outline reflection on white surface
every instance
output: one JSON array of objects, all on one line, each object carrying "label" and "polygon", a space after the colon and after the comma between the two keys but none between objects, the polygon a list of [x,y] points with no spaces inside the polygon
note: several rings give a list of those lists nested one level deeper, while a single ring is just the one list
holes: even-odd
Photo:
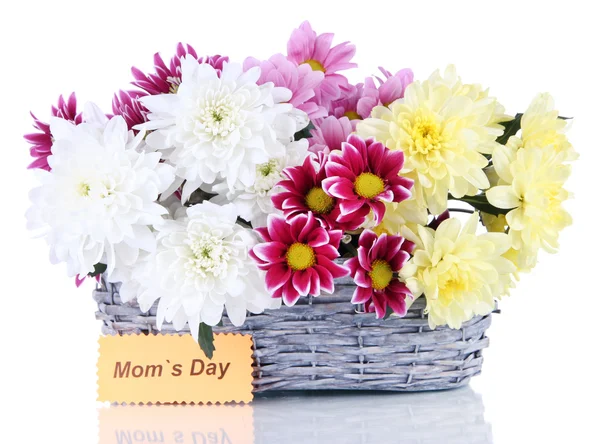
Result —
[{"label": "reflection on white surface", "polygon": [[257,399],[254,404],[254,430],[256,443],[410,443],[441,443],[445,444],[460,443],[474,443],[481,444],[492,443],[491,426],[484,420],[484,406],[481,398],[470,387],[451,391],[408,394],[404,393],[347,393],[322,395],[312,393],[278,398]]},{"label": "reflection on white surface", "polygon": [[185,444],[296,443],[348,443],[471,444],[492,444],[491,426],[484,420],[484,406],[481,398],[470,387],[451,391],[414,394],[374,393],[283,393],[257,397],[251,405],[233,406],[116,406],[99,409],[100,433],[100,444],[171,443]]}]

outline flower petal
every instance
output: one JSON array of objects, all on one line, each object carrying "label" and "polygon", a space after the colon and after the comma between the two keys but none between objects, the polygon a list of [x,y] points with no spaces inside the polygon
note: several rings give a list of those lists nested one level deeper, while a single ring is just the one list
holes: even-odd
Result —
[{"label": "flower petal", "polygon": [[273,293],[280,288],[289,282],[291,275],[291,271],[287,264],[276,264],[267,270],[265,277],[265,281],[266,287],[268,292]]},{"label": "flower petal", "polygon": [[308,296],[311,282],[311,273],[307,270],[302,270],[300,271],[295,271],[292,275],[292,279],[293,285],[296,291],[302,296]]}]

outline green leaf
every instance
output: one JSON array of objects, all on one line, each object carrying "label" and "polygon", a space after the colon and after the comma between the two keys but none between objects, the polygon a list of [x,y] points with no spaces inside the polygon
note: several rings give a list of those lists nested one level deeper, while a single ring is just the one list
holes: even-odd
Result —
[{"label": "green leaf", "polygon": [[573,118],[574,117],[570,117],[558,116],[558,119],[565,120],[572,120]]},{"label": "green leaf", "polygon": [[295,142],[296,141],[306,138],[311,138],[312,136],[310,132],[310,130],[314,129],[315,128],[313,123],[309,121],[309,124],[303,129],[295,133],[294,138]]},{"label": "green leaf", "polygon": [[94,271],[88,274],[89,277],[95,277],[103,273],[107,270],[107,265],[102,263],[98,263],[94,265]]},{"label": "green leaf", "polygon": [[215,348],[214,345],[214,337],[212,327],[204,323],[200,323],[199,327],[198,336],[198,343],[200,347],[207,357],[208,359],[212,359]]},{"label": "green leaf", "polygon": [[383,320],[387,320],[394,312],[392,308],[388,306],[387,306],[386,310],[386,314],[384,315]]},{"label": "green leaf", "polygon": [[467,203],[476,209],[486,213],[491,214],[497,216],[501,214],[506,214],[513,209],[501,209],[494,206],[488,201],[485,194],[480,194],[475,196],[465,196],[459,199],[449,196],[449,199],[460,201]]},{"label": "green leaf", "polygon": [[505,122],[501,122],[500,125],[504,126],[505,130],[504,129],[504,134],[496,139],[496,142],[505,145],[508,141],[510,137],[515,135],[520,130],[521,126],[521,119],[523,115],[522,113],[518,113],[513,120]]}]

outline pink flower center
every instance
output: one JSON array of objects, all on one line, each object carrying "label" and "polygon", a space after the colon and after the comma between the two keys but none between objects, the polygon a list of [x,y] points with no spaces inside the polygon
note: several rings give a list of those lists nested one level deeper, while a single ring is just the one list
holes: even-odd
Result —
[{"label": "pink flower center", "polygon": [[364,172],[359,175],[356,179],[354,183],[354,188],[356,193],[360,196],[367,199],[371,199],[382,193],[384,191],[385,185],[384,181],[378,176],[372,173],[368,172]]},{"label": "pink flower center", "polygon": [[304,63],[309,65],[313,71],[320,71],[324,73],[326,72],[326,71],[323,65],[318,61],[313,59],[310,59],[304,62]]},{"label": "pink flower center", "polygon": [[386,289],[393,277],[393,272],[388,262],[382,259],[378,259],[373,262],[372,266],[372,270],[368,274],[372,281],[372,285],[373,289],[377,290],[381,290]]},{"label": "pink flower center", "polygon": [[317,214],[328,214],[333,208],[335,203],[333,198],[325,193],[325,191],[320,187],[314,187],[306,194],[305,198],[305,202],[310,210]]},{"label": "pink flower center", "polygon": [[297,242],[291,245],[288,249],[286,253],[286,258],[288,266],[295,271],[300,271],[305,270],[311,267],[315,264],[315,257],[314,250],[309,245]]}]

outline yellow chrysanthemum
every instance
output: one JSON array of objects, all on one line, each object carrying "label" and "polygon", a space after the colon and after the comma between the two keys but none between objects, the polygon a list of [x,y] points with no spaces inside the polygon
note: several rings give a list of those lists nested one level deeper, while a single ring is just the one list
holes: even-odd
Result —
[{"label": "yellow chrysanthemum", "polygon": [[399,203],[386,203],[386,209],[385,214],[380,224],[372,229],[379,235],[383,233],[394,234],[400,234],[403,227],[408,225],[416,231],[416,225],[426,225],[428,222],[428,215],[426,207],[420,207],[416,199],[413,197]]},{"label": "yellow chrysanthemum", "polygon": [[426,295],[428,317],[431,328],[444,324],[457,329],[475,315],[486,315],[494,309],[494,298],[500,296],[499,292],[504,292],[505,276],[514,272],[515,268],[511,261],[502,256],[511,247],[508,235],[504,233],[488,233],[477,235],[476,230],[480,216],[475,212],[462,228],[459,219],[451,218],[441,223],[437,230],[419,226],[417,245],[413,257],[401,270],[401,275],[415,296]]},{"label": "yellow chrysanthemum", "polygon": [[571,223],[571,218],[561,204],[570,196],[564,188],[564,184],[570,174],[571,168],[563,163],[567,160],[568,152],[563,150],[557,151],[552,144],[542,148],[524,148],[520,139],[513,136],[507,146],[500,146],[494,151],[493,162],[500,179],[499,185],[493,187],[486,192],[487,200],[497,208],[510,209],[506,216],[512,248],[518,251],[517,266],[524,271],[533,267],[537,261],[537,253],[541,247],[549,252],[555,252],[558,247],[559,232]]},{"label": "yellow chrysanthemum", "polygon": [[437,71],[427,81],[411,83],[407,88],[404,99],[397,100],[388,107],[379,106],[373,109],[370,118],[358,123],[357,134],[366,137],[374,137],[393,150],[402,150],[405,155],[404,169],[400,173],[416,181],[413,192],[420,207],[427,207],[435,215],[441,214],[447,207],[447,197],[449,192],[456,198],[476,194],[478,190],[489,188],[489,182],[483,170],[489,163],[483,154],[492,154],[496,138],[503,133],[503,128],[498,122],[511,119],[504,114],[501,105],[478,85],[463,84],[453,66],[449,66],[442,77]]},{"label": "yellow chrysanthemum", "polygon": [[559,112],[554,109],[554,99],[547,93],[537,95],[521,118],[521,139],[525,148],[540,148],[548,146],[552,146],[555,151],[560,152],[565,152],[565,157],[567,161],[577,160],[578,156],[565,134],[567,125],[567,121],[559,118]]}]

